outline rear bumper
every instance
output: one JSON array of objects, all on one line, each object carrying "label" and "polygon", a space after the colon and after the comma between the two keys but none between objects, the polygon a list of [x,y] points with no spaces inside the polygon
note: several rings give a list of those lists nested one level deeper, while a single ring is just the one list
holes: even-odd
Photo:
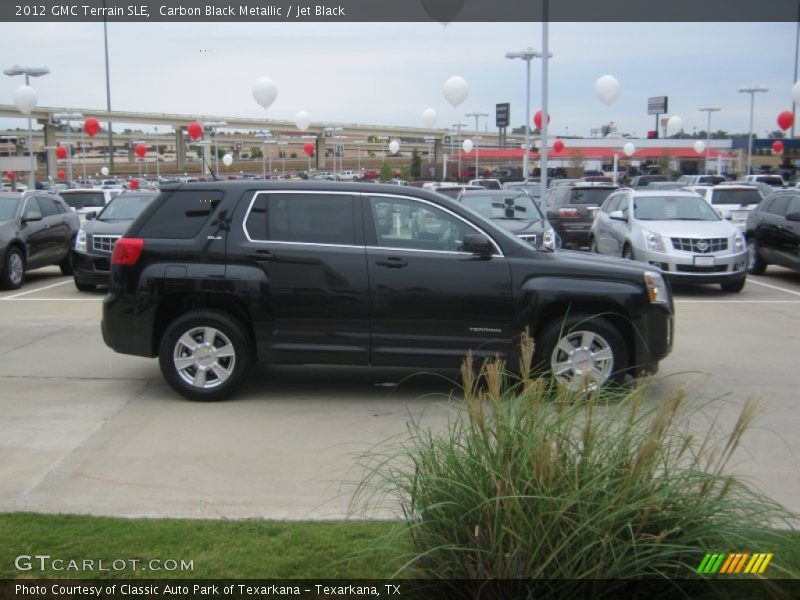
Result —
[{"label": "rear bumper", "polygon": [[153,320],[145,314],[137,314],[134,304],[130,297],[126,300],[110,291],[104,298],[101,328],[103,339],[106,345],[118,353],[147,357],[152,357],[156,356],[153,346],[152,334],[153,330]]}]

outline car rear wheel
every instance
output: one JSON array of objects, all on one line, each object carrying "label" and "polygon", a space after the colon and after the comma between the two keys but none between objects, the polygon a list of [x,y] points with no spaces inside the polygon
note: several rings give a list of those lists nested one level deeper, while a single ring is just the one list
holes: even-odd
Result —
[{"label": "car rear wheel", "polygon": [[747,272],[752,275],[761,275],[766,271],[767,263],[760,257],[758,246],[754,240],[749,240],[747,247],[748,252],[747,255]]},{"label": "car rear wheel", "polygon": [[161,340],[159,348],[159,362],[162,374],[173,389],[187,398],[197,401],[217,401],[228,397],[243,381],[251,363],[253,352],[249,339],[241,323],[225,312],[208,310],[196,310],[179,317],[168,327]]},{"label": "car rear wheel", "polygon": [[7,252],[0,281],[0,285],[5,289],[18,289],[21,285],[24,279],[25,271],[25,264],[24,257],[18,248],[11,248]]},{"label": "car rear wheel", "polygon": [[68,251],[65,256],[59,264],[62,275],[73,275],[73,268],[71,252]]},{"label": "car rear wheel", "polygon": [[603,318],[575,315],[562,320],[556,321],[547,326],[537,338],[536,349],[542,349],[536,360],[538,372],[548,372],[560,383],[572,391],[591,391],[606,385],[619,385],[623,383],[628,365],[628,353],[627,346],[619,330]]}]

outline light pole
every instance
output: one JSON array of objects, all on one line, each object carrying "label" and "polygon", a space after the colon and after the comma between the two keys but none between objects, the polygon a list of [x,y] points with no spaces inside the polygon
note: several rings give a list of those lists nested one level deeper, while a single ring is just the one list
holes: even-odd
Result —
[{"label": "light pole", "polygon": [[460,121],[452,125],[456,128],[457,134],[456,138],[456,142],[458,149],[458,157],[457,168],[456,181],[458,181],[461,176],[461,157],[462,151],[460,134],[461,136],[461,127],[467,126],[467,123],[461,123]]},{"label": "light pole", "polygon": [[754,109],[754,97],[756,93],[763,93],[768,91],[768,88],[761,86],[751,86],[747,87],[743,87],[738,90],[741,93],[750,93],[750,111],[749,122],[748,145],[747,167],[746,174],[751,175],[752,149],[753,121]]},{"label": "light pole", "polygon": [[[16,105],[22,112],[28,115],[28,141],[30,161],[30,169],[28,181],[28,189],[31,190],[35,189],[35,173],[36,167],[35,156],[33,148],[32,127],[32,121],[30,114],[36,102],[34,94],[34,99],[33,106],[27,107]],[[30,87],[30,77],[38,77],[51,73],[47,67],[22,67],[17,64],[3,71],[5,75],[12,76],[25,75],[25,85]]]},{"label": "light pole", "polygon": [[366,140],[358,140],[354,142],[357,146],[358,154],[357,158],[358,162],[358,168],[359,174],[361,171],[361,149],[362,145],[366,143]]},{"label": "light pole", "polygon": [[[273,137],[271,130],[266,130],[254,135],[262,140],[262,146],[266,144],[270,144],[273,142],[269,141]],[[266,173],[266,158],[262,147],[262,168],[263,177],[266,181],[267,178]],[[270,175],[271,173],[271,146],[270,148]]]},{"label": "light pole", "polygon": [[[307,153],[307,175],[310,180],[311,177],[311,155]],[[305,139],[310,141],[312,140],[314,141],[314,145],[316,148],[316,144],[317,136],[315,135],[306,135],[301,137],[301,139]]]},{"label": "light pole", "polygon": [[[339,159],[339,171],[343,171],[344,147],[344,140],[346,140],[348,136],[340,135],[338,136],[334,136],[334,170],[335,168],[335,159],[337,148],[336,140],[341,140],[341,151],[342,149],[341,155]],[[336,175],[334,172],[334,176]]]},{"label": "light pole", "polygon": [[[487,117],[488,119],[489,113],[487,112],[476,111],[474,112],[465,114],[466,117],[475,117],[475,130],[476,134],[479,133],[479,117]],[[488,120],[487,125],[488,127]]]},{"label": "light pole", "polygon": [[475,177],[480,179],[479,170],[479,143],[481,139],[482,141],[482,136],[477,135],[473,137],[474,145],[474,149],[476,153],[475,158]]},{"label": "light pole", "polygon": [[67,127],[67,178],[71,187],[73,181],[72,172],[72,158],[71,135],[71,120],[78,120],[83,119],[83,115],[78,112],[62,112],[50,115],[53,121],[66,121]]},{"label": "light pole", "polygon": [[[146,140],[130,140],[130,152],[135,152],[135,148],[140,144],[146,144]],[[142,163],[145,159],[143,157],[137,160],[139,167],[138,172],[139,170],[139,178],[143,177],[142,176]],[[146,170],[145,173],[146,176]]]},{"label": "light pole", "polygon": [[720,111],[722,109],[719,107],[714,107],[709,106],[705,107],[701,107],[697,109],[703,112],[707,112],[707,133],[705,159],[705,163],[706,173],[710,172],[709,167],[709,160],[710,138],[711,120],[711,116],[712,112]]},{"label": "light pole", "polygon": [[156,182],[160,185],[160,168],[159,164],[160,160],[160,150],[158,140],[158,127],[154,127],[156,142],[155,146],[156,152]]},{"label": "light pole", "polygon": [[227,126],[227,122],[223,121],[209,121],[202,123],[203,127],[211,129],[213,134],[213,142],[215,165],[215,175],[219,173],[219,159],[217,141],[217,131],[219,127]]},{"label": "light pole", "polygon": [[431,136],[427,136],[423,139],[428,145],[428,176],[430,177],[433,172],[432,167],[433,149],[433,145],[437,138]]},{"label": "light pole", "polygon": [[282,175],[285,180],[286,175],[285,164],[286,145],[289,143],[286,141],[277,141],[277,145],[283,147],[280,149],[280,153],[282,160]]},{"label": "light pole", "polygon": [[[529,163],[530,141],[530,67],[532,59],[542,57],[541,53],[530,47],[524,50],[516,52],[507,52],[505,56],[509,59],[520,59],[526,62],[526,110],[525,133],[525,149],[523,157],[524,183],[528,183],[529,179]],[[546,119],[545,115],[542,119]]]}]

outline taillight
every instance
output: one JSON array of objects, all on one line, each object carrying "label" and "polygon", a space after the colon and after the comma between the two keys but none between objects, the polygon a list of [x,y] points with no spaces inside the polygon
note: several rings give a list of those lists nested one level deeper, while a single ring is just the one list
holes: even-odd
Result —
[{"label": "taillight", "polygon": [[141,254],[145,240],[138,238],[129,238],[121,237],[114,245],[111,263],[114,265],[120,265],[127,266],[134,265],[138,260]]},{"label": "taillight", "polygon": [[579,213],[578,209],[574,208],[559,208],[559,217],[564,218],[579,218]]}]

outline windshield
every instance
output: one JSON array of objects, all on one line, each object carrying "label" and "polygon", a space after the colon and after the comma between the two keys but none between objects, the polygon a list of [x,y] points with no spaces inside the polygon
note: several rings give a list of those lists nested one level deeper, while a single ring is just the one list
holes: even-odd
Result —
[{"label": "windshield", "polygon": [[151,194],[131,195],[126,194],[115,197],[98,216],[98,220],[104,221],[119,220],[134,220],[152,200],[156,196]]},{"label": "windshield", "polygon": [[542,220],[543,216],[533,200],[529,196],[522,194],[506,196],[494,195],[474,195],[464,194],[461,199],[463,203],[485,217],[490,218],[500,218],[534,220]]},{"label": "windshield", "polygon": [[755,189],[743,190],[730,189],[732,190],[714,190],[712,197],[712,204],[717,205],[743,205],[758,204],[763,198],[759,192]]},{"label": "windshield", "polygon": [[513,184],[507,184],[507,189],[514,190],[521,190],[530,196],[539,198],[541,194],[541,184],[533,184],[515,183]]},{"label": "windshield", "polygon": [[641,220],[683,220],[716,221],[721,219],[706,201],[698,196],[648,196],[634,198],[634,218]]},{"label": "windshield", "polygon": [[16,213],[19,201],[19,198],[4,197],[0,197],[0,221],[8,221],[13,219]]},{"label": "windshield", "polygon": [[598,206],[602,205],[607,197],[615,189],[607,188],[589,188],[585,189],[573,189],[568,200],[567,204],[593,205]]},{"label": "windshield", "polygon": [[104,195],[102,192],[98,193],[90,192],[62,192],[61,196],[66,203],[72,208],[76,209],[101,207],[105,207]]}]

